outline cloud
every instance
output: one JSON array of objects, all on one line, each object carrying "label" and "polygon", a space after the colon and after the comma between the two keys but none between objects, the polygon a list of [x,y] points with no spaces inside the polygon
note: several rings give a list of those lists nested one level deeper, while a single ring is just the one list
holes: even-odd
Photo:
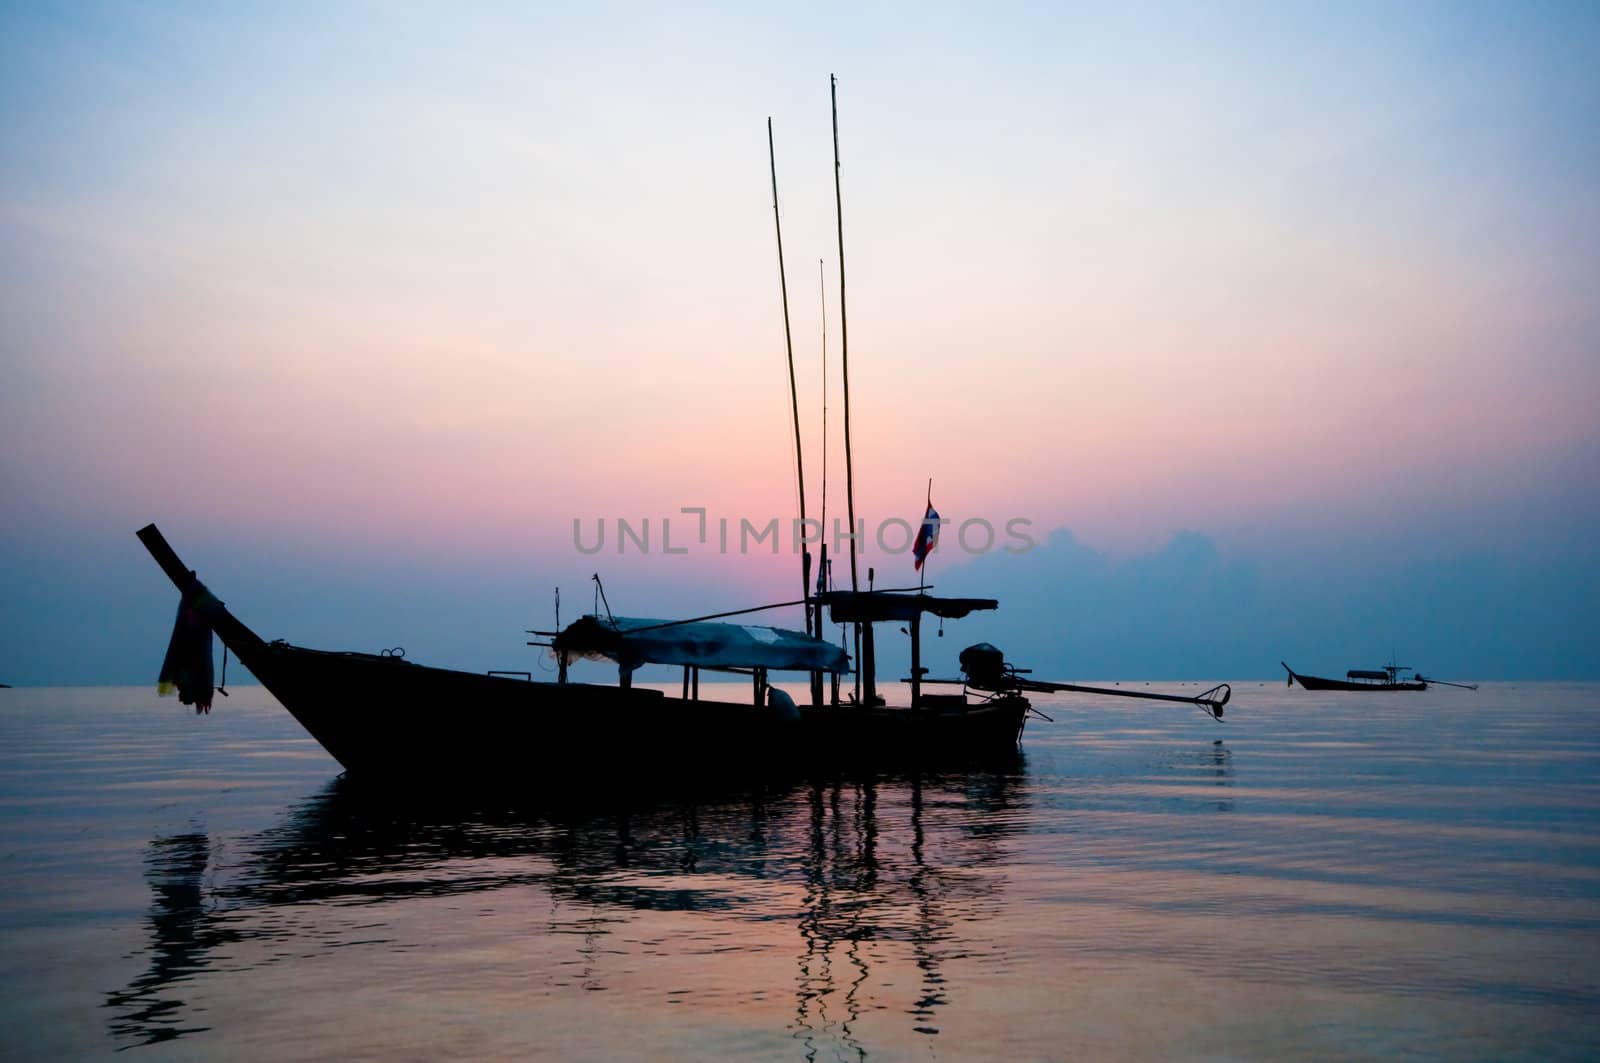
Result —
[{"label": "cloud", "polygon": [[1508,551],[1481,551],[1385,561],[1345,547],[1298,554],[1291,545],[1274,554],[1236,557],[1203,533],[1182,530],[1155,551],[1119,561],[1084,544],[1064,528],[1027,555],[982,555],[938,577],[938,593],[997,597],[1001,609],[951,627],[960,647],[982,639],[1003,647],[1009,659],[1044,678],[1243,679],[1272,677],[1283,658],[1308,671],[1377,666],[1397,652],[1405,663],[1441,677],[1582,679],[1600,677],[1600,654],[1591,635],[1600,621],[1600,567],[1592,550],[1523,557]]},{"label": "cloud", "polygon": [[[1241,680],[1277,678],[1280,659],[1311,673],[1380,665],[1393,653],[1428,674],[1451,679],[1600,679],[1600,550],[1586,544],[1518,551],[1511,548],[1392,551],[1283,541],[1246,554],[1197,531],[1180,531],[1157,549],[1123,559],[1093,548],[1062,528],[1025,555],[995,552],[967,560],[947,544],[932,560],[935,594],[998,598],[999,610],[924,629],[924,660],[935,676],[954,677],[960,648],[987,640],[1039,677],[1069,680]],[[591,586],[578,568],[445,563],[421,555],[320,558],[286,546],[227,547],[211,532],[186,545],[203,574],[264,635],[329,649],[368,649],[400,642],[425,663],[476,671],[489,667],[538,667],[521,631],[552,621],[550,587],[559,582],[567,590],[564,620],[590,608]],[[21,684],[141,683],[150,680],[164,645],[174,595],[133,538],[119,532],[62,534],[46,544],[12,536],[0,556],[0,583],[9,589],[0,617],[0,681]],[[653,556],[607,567],[614,608],[636,615],[685,616],[745,605],[788,588],[765,585],[766,572],[747,567],[738,591],[713,578],[721,564],[664,566]],[[883,624],[878,638],[881,685],[893,695],[909,664],[909,639]],[[761,614],[760,621],[799,627],[797,615]],[[585,675],[593,681],[613,681],[604,669]]]}]

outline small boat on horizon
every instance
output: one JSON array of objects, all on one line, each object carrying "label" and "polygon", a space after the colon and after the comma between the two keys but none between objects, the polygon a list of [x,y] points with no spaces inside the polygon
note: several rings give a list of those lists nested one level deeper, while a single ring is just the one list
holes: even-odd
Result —
[{"label": "small boat on horizon", "polygon": [[1336,691],[1422,691],[1434,684],[1477,690],[1476,684],[1462,684],[1427,678],[1415,672],[1412,668],[1391,663],[1380,669],[1348,669],[1345,679],[1334,679],[1296,673],[1286,662],[1279,661],[1288,674],[1287,685],[1292,687],[1297,680],[1305,690]]}]

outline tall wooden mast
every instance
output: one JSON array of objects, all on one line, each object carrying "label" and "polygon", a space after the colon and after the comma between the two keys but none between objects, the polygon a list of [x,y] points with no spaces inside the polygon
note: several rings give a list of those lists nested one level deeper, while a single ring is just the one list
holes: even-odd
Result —
[{"label": "tall wooden mast", "polygon": [[[767,121],[769,145],[769,161],[771,172],[774,217],[784,321],[793,421],[800,522],[803,530],[806,523],[806,507],[803,472],[803,457],[789,310],[783,253],[773,140],[772,121],[770,116]],[[813,633],[810,599],[810,555],[808,549],[802,548],[802,594],[807,603],[805,607],[805,621],[807,634]],[[821,635],[820,622],[815,633]]]},{"label": "tall wooden mast", "polygon": [[[852,592],[859,592],[857,528],[854,507],[848,363],[848,334],[846,308],[845,263],[842,224],[842,195],[840,185],[840,168],[837,111],[837,77],[830,73],[830,92],[835,169],[836,219],[839,256],[841,335],[841,356],[843,380],[844,430],[847,483],[847,516],[849,521],[851,585]],[[863,624],[855,623],[855,652],[857,701],[861,697],[863,667],[868,664],[862,657]],[[867,685],[869,690],[872,684],[869,678]]]},{"label": "tall wooden mast", "polygon": [[840,170],[836,91],[837,77],[830,74],[830,88],[835,169],[836,215],[839,256],[841,335],[841,353],[843,384],[845,451],[847,472],[847,515],[850,523],[851,545],[850,559],[851,565],[852,591],[859,591],[855,516],[854,508],[848,363],[848,334],[846,309],[845,264],[842,223],[842,197],[840,187]]}]

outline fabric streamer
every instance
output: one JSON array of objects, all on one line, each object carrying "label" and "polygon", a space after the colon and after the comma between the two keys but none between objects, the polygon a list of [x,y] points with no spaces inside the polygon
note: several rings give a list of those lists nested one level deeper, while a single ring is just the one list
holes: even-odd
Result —
[{"label": "fabric streamer", "polygon": [[194,705],[197,714],[210,712],[214,695],[213,674],[212,631],[200,613],[189,604],[190,593],[199,585],[193,580],[180,601],[172,634],[158,680],[157,693],[163,697],[176,693],[183,705]]}]

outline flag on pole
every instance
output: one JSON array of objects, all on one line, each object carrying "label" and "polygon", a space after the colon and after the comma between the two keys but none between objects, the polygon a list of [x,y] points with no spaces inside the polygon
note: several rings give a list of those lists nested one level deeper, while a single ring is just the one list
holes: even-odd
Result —
[{"label": "flag on pole", "polygon": [[940,526],[940,517],[929,500],[924,519],[919,529],[913,546],[914,568],[920,571],[928,554],[936,547]]}]

